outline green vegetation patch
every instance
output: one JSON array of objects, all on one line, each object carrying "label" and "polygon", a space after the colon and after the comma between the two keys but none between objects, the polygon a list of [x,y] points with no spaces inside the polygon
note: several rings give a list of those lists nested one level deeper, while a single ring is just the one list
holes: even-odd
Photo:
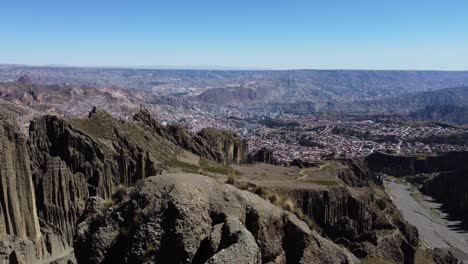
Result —
[{"label": "green vegetation patch", "polygon": [[168,165],[175,167],[180,168],[185,172],[190,173],[200,173],[201,169],[202,171],[201,167],[191,164],[181,161],[177,159],[173,159],[168,162]]},{"label": "green vegetation patch", "polygon": [[208,172],[218,174],[231,175],[236,176],[242,174],[229,166],[207,159],[201,158],[199,164],[199,166],[181,161],[177,159],[173,159],[168,162],[169,166],[180,168],[185,172],[192,173],[199,173]]},{"label": "green vegetation patch", "polygon": [[230,167],[230,166],[218,163],[214,161],[202,158],[201,158],[199,163],[200,163],[201,168],[205,171],[211,172],[212,173],[230,175],[240,175],[241,173],[237,171]]},{"label": "green vegetation patch", "polygon": [[318,179],[306,178],[302,178],[298,180],[300,181],[325,186],[338,186],[339,184],[340,183],[336,180],[330,179]]}]

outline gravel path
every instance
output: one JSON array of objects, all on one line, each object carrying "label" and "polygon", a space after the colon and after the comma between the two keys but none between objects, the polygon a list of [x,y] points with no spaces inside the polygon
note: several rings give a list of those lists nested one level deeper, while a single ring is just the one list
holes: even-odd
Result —
[{"label": "gravel path", "polygon": [[431,248],[448,248],[459,260],[463,260],[463,263],[468,263],[468,232],[458,229],[460,221],[451,221],[446,219],[447,215],[439,211],[440,205],[434,202],[427,196],[422,196],[422,200],[411,197],[411,191],[409,185],[404,184],[391,181],[385,181],[385,187],[387,192],[392,198],[395,204],[409,223],[417,227],[421,239],[424,244]]}]

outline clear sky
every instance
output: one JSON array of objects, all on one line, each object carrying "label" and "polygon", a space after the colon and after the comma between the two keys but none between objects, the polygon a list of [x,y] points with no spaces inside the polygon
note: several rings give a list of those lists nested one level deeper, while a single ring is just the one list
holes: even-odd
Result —
[{"label": "clear sky", "polygon": [[221,66],[284,69],[310,68],[315,69],[419,69],[468,70],[468,0],[320,0],[316,1],[234,0],[163,1],[121,0],[0,0],[0,63],[29,64],[36,65],[59,64],[86,66]]}]

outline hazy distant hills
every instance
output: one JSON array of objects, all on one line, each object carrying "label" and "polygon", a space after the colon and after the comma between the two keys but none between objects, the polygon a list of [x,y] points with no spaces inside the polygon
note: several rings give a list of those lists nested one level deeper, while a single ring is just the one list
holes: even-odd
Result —
[{"label": "hazy distant hills", "polygon": [[170,105],[179,105],[184,103],[183,99],[167,97],[159,97],[143,91],[124,89],[112,86],[96,88],[90,86],[76,85],[39,84],[34,82],[27,76],[22,76],[17,81],[9,82],[0,82],[0,112],[14,115],[25,116],[32,116],[40,114],[50,114],[80,116],[86,115],[93,106],[98,106],[120,117],[129,115],[139,110],[140,106],[149,104]]},{"label": "hazy distant hills", "polygon": [[356,102],[348,106],[349,109],[360,112],[392,112],[406,114],[413,119],[422,120],[442,121],[456,123],[468,123],[468,86],[462,86],[431,91],[411,93],[394,97],[382,99]]},{"label": "hazy distant hills", "polygon": [[404,96],[395,96],[388,98],[368,101],[359,103],[359,106],[372,108],[378,110],[379,108],[387,110],[420,108],[428,106],[442,106],[446,105],[463,106],[468,106],[468,86],[463,86],[459,87],[446,88],[438,90],[404,94]]},{"label": "hazy distant hills", "polygon": [[428,106],[422,109],[416,111],[410,114],[410,118],[411,117],[417,120],[427,120],[448,122],[453,123],[464,124],[468,124],[468,106],[440,105],[442,106]]},{"label": "hazy distant hills", "polygon": [[130,69],[51,67],[5,66],[0,67],[0,81],[16,81],[20,75],[28,74],[34,82],[49,84],[59,84],[88,85],[97,87],[112,86],[117,86],[128,89],[146,90],[163,95],[196,96],[206,93],[198,97],[199,101],[225,105],[275,103],[286,103],[308,101],[314,102],[319,101],[351,101],[373,99],[384,97],[390,97],[411,92],[425,91],[457,86],[468,85],[468,72],[426,71],[383,71],[361,70],[293,70],[283,71],[261,70],[190,70]]},{"label": "hazy distant hills", "polygon": [[[215,109],[219,106],[244,107],[260,112],[292,112],[299,113],[322,112],[357,113],[393,113],[402,114],[415,119],[425,119],[458,123],[466,123],[466,107],[468,107],[468,72],[432,71],[384,71],[362,70],[293,70],[283,71],[261,70],[203,70],[96,68],[50,67],[35,67],[16,65],[0,65],[0,81],[15,82],[21,76],[26,74],[32,79],[27,82],[39,83],[31,91],[17,88],[15,92],[3,92],[3,100],[11,101],[15,98],[20,105],[30,105],[43,108],[44,102],[49,106],[61,98],[81,98],[80,104],[117,101],[129,108],[133,109],[141,103],[160,104],[189,108],[194,104],[207,109]],[[55,92],[43,92],[45,85],[49,85],[46,90]]]},{"label": "hazy distant hills", "polygon": [[463,85],[468,85],[468,72],[444,72],[422,71],[366,71],[326,70],[322,71],[314,70],[299,70],[291,71],[263,72],[262,78],[253,78],[251,82],[235,87],[229,87],[222,89],[212,89],[206,91],[196,98],[204,102],[226,105],[265,103],[289,103],[309,101],[314,102],[344,102],[391,97],[408,93],[432,90]]}]

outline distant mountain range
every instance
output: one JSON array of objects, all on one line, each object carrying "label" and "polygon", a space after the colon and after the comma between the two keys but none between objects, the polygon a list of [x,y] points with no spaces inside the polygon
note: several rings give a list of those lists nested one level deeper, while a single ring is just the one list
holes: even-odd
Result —
[{"label": "distant mountain range", "polygon": [[441,121],[461,124],[468,123],[468,86],[462,86],[460,87],[447,88],[438,90],[412,93],[383,99],[357,102],[347,107],[359,112],[394,112],[408,115],[411,119],[422,120]]},{"label": "distant mountain range", "polygon": [[[235,105],[243,101],[243,96],[248,96],[252,99],[252,93],[256,94],[254,100],[246,100],[247,104],[268,103],[288,103],[302,101],[351,101],[394,96],[411,92],[425,91],[457,86],[468,85],[468,72],[428,71],[383,71],[361,70],[282,70],[278,71],[266,70],[201,70],[149,69],[96,68],[44,67],[16,66],[0,66],[0,81],[13,81],[26,74],[35,82],[50,84],[58,84],[62,83],[97,86],[117,86],[127,89],[147,90],[165,95],[172,94],[195,96],[214,88],[229,89],[216,91],[216,94],[222,93],[237,94],[236,90],[240,90],[242,94],[240,98],[235,97],[230,100],[211,100],[211,96],[218,96],[210,93],[201,98],[210,102]],[[250,89],[250,96],[244,93]]]},{"label": "distant mountain range", "polygon": [[262,111],[308,113],[312,112],[371,113],[393,113],[402,114],[414,119],[425,119],[458,123],[465,123],[467,102],[468,72],[462,71],[395,71],[351,70],[286,70],[282,71],[262,70],[204,70],[96,68],[46,67],[36,67],[17,65],[0,65],[0,81],[14,82],[22,75],[27,74],[34,83],[46,85],[57,85],[65,87],[94,87],[98,90],[111,87],[119,90],[120,100],[127,99],[134,105],[142,101],[158,102],[162,100],[179,101],[173,105],[188,107],[193,103],[215,109],[220,106],[255,109]]}]

